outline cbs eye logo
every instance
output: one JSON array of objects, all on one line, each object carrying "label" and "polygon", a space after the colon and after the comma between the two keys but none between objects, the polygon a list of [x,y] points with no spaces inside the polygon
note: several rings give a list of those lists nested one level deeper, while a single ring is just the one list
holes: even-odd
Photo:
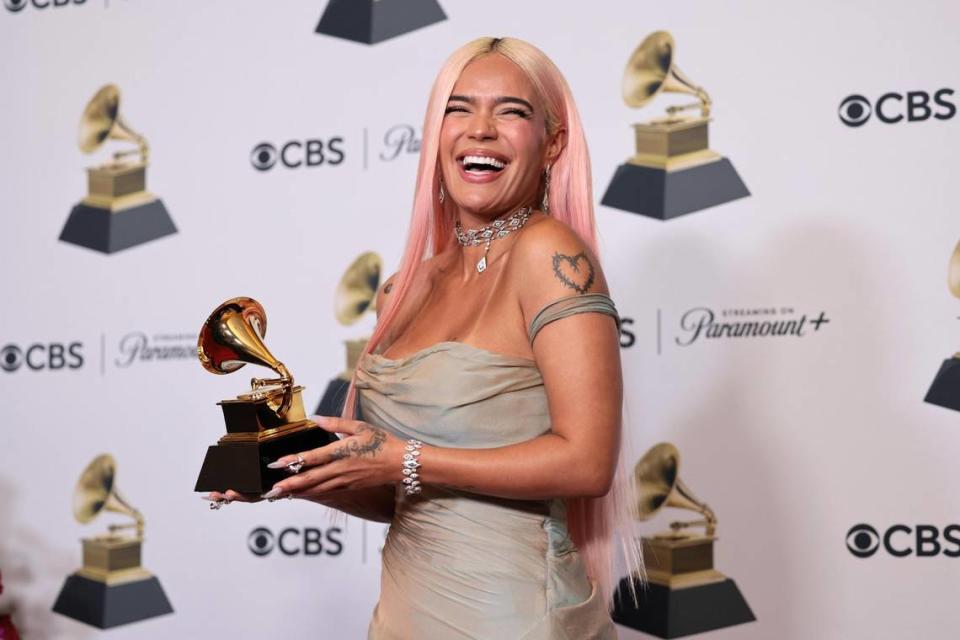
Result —
[{"label": "cbs eye logo", "polygon": [[267,142],[263,142],[255,146],[250,155],[250,161],[254,168],[262,172],[270,170],[279,162],[282,166],[292,169],[305,167],[310,168],[326,165],[333,166],[341,164],[344,159],[344,152],[342,146],[344,141],[342,137],[336,136],[325,140],[315,139],[293,140],[279,146]]},{"label": "cbs eye logo", "polygon": [[19,12],[29,5],[37,9],[45,9],[50,7],[57,8],[73,4],[77,5],[84,4],[87,0],[3,0],[5,8],[9,11],[15,13]]},{"label": "cbs eye logo", "polygon": [[268,529],[264,527],[258,527],[252,531],[248,537],[248,546],[251,552],[258,556],[263,556],[267,555],[273,550],[275,543],[275,539],[273,533]]},{"label": "cbs eye logo", "polygon": [[875,528],[867,524],[858,524],[851,528],[847,535],[846,543],[849,550],[852,554],[860,558],[866,558],[874,555],[879,548],[880,544],[880,538],[878,533]]},{"label": "cbs eye logo", "polygon": [[875,115],[878,120],[887,124],[894,124],[906,120],[910,122],[925,121],[932,117],[938,120],[947,120],[953,118],[957,111],[956,106],[947,98],[955,93],[953,89],[943,88],[931,94],[925,91],[910,91],[905,93],[889,92],[882,95],[873,103],[866,97],[860,94],[853,94],[846,97],[841,101],[838,110],[839,119],[846,125],[853,128],[862,126]]}]

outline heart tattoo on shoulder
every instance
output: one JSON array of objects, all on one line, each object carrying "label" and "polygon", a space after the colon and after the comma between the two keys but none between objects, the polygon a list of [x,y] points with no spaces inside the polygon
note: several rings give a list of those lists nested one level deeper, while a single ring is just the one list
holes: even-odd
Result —
[{"label": "heart tattoo on shoulder", "polygon": [[556,276],[565,286],[569,287],[582,294],[588,292],[594,281],[594,267],[585,253],[581,252],[573,256],[566,255],[556,252],[552,258],[553,269]]}]

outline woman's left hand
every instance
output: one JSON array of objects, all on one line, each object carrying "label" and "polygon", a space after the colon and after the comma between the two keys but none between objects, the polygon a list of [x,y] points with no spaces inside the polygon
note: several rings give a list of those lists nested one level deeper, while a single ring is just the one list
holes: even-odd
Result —
[{"label": "woman's left hand", "polygon": [[399,483],[403,477],[401,470],[405,442],[383,430],[365,422],[332,417],[313,416],[319,426],[328,432],[346,434],[344,438],[325,446],[297,454],[287,455],[268,465],[273,468],[288,468],[298,462],[298,456],[303,458],[303,466],[299,472],[277,483],[262,497],[270,499],[289,496],[304,498],[317,498],[334,491],[361,489]]}]

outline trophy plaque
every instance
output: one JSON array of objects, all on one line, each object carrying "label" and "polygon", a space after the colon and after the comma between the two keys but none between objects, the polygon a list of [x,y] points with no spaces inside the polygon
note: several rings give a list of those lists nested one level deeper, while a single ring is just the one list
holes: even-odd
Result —
[{"label": "trophy plaque", "polygon": [[[67,578],[52,611],[102,629],[106,629],[174,612],[157,578],[141,567],[141,549],[143,540],[144,522],[142,515],[122,498],[116,488],[116,465],[112,456],[104,454],[94,459],[82,473],[74,492],[73,505],[75,519],[82,524],[88,523],[105,510],[131,517],[135,522],[121,525],[110,524],[108,534],[82,540],[83,554],[83,567]],[[119,535],[120,530],[135,528],[135,536]]]},{"label": "trophy plaque", "polygon": [[[643,557],[649,583],[646,590],[634,576],[628,576],[621,581],[615,597],[614,622],[663,638],[674,638],[749,622],[756,619],[734,581],[714,568],[713,549],[717,520],[709,506],[695,497],[678,476],[679,454],[674,444],[662,443],[651,448],[636,465],[634,474],[638,497],[638,519],[647,521],[665,507],[692,510],[702,515],[702,519],[690,522],[672,522],[670,531],[642,538]],[[637,606],[626,594],[631,593],[631,581],[640,601]],[[703,534],[689,533],[686,529],[702,525],[705,529]]]},{"label": "trophy plaque", "polygon": [[[177,229],[161,200],[146,190],[146,170],[148,163],[148,144],[144,137],[129,127],[120,116],[120,93],[118,87],[111,84],[101,88],[86,106],[79,126],[79,147],[85,153],[93,153],[108,140],[120,140],[136,144],[138,148],[115,152],[112,161],[102,165],[88,168],[88,195],[74,206],[60,235],[59,240],[109,254],[175,233]],[[126,158],[132,155],[138,156],[134,161]]]},{"label": "trophy plaque", "polygon": [[314,32],[367,44],[376,44],[383,41],[444,20],[446,15],[436,0],[330,0]]},{"label": "trophy plaque", "polygon": [[[348,268],[340,280],[335,293],[335,317],[341,325],[348,326],[357,322],[367,313],[376,310],[376,296],[381,278],[382,262],[378,254],[374,252],[364,252]],[[346,349],[346,368],[329,383],[317,409],[316,414],[338,416],[342,414],[348,388],[357,364],[369,338],[360,338],[344,341]]]},{"label": "trophy plaque", "polygon": [[[960,352],[944,360],[924,399],[926,402],[960,412]],[[954,296],[960,298],[960,243],[958,243],[951,256],[948,268],[948,288]]]},{"label": "trophy plaque", "polygon": [[266,317],[263,307],[252,298],[238,297],[222,303],[203,324],[198,341],[198,356],[203,367],[213,374],[229,374],[249,363],[267,367],[277,372],[279,379],[251,379],[251,391],[218,403],[222,409],[227,432],[214,446],[209,446],[194,491],[223,491],[231,489],[241,493],[263,494],[277,482],[290,476],[284,469],[269,469],[266,465],[285,455],[321,447],[336,441],[336,436],[324,430],[305,416],[302,399],[303,386],[294,386],[293,377],[284,365],[272,355],[263,342],[266,332]]},{"label": "trophy plaque", "polygon": [[[657,31],[648,36],[631,55],[624,73],[622,87],[623,99],[629,107],[640,108],[662,93],[681,93],[695,95],[697,102],[685,105],[672,105],[666,109],[668,116],[635,125],[636,154],[619,166],[601,201],[604,205],[662,220],[666,220],[750,195],[745,185],[728,159],[708,148],[708,127],[711,101],[706,91],[694,83],[676,67],[674,39],[667,31]],[[693,108],[700,108],[700,117],[689,117],[680,113]]]}]

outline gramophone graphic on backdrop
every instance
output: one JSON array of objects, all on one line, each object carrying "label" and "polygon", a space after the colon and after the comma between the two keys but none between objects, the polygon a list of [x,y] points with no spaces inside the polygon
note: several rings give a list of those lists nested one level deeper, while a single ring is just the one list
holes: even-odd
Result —
[{"label": "gramophone graphic on backdrop", "polygon": [[262,493],[290,474],[283,470],[268,469],[266,465],[285,455],[317,448],[335,441],[336,437],[306,418],[302,400],[303,387],[296,385],[288,369],[268,350],[263,341],[266,334],[266,316],[263,307],[251,298],[239,297],[228,300],[216,308],[203,325],[198,340],[198,357],[203,367],[209,372],[220,375],[231,373],[250,363],[266,367],[276,372],[280,378],[270,379],[251,379],[251,391],[220,402],[227,432],[215,445],[209,446],[194,491],[223,491],[230,489],[243,493]]},{"label": "gramophone graphic on backdrop", "polygon": [[[115,152],[111,161],[88,169],[88,195],[73,207],[59,238],[63,241],[109,254],[178,232],[161,200],[146,190],[146,169],[148,165],[148,145],[146,139],[130,127],[120,116],[120,92],[117,86],[110,84],[101,88],[88,103],[81,118],[79,129],[79,147],[85,153],[93,153],[110,139],[136,144],[136,148]],[[128,156],[137,156],[132,161]]]},{"label": "gramophone graphic on backdrop", "polygon": [[[53,611],[93,626],[105,629],[174,612],[157,578],[141,567],[141,549],[143,540],[144,522],[142,515],[122,498],[116,487],[116,464],[112,456],[105,454],[94,459],[82,473],[74,492],[73,507],[75,519],[84,525],[105,511],[123,514],[133,519],[133,523],[109,526],[109,533],[82,540],[83,550],[83,567],[68,577],[53,607]],[[119,535],[120,530],[135,528],[135,536]]]},{"label": "gramophone graphic on backdrop", "polygon": [[[705,89],[694,83],[680,71],[675,62],[675,44],[672,36],[666,31],[657,31],[648,36],[631,55],[624,73],[622,87],[623,98],[628,106],[638,108],[648,104],[658,95],[668,93],[693,94],[698,102],[667,107],[667,116],[635,124],[636,154],[619,166],[601,201],[604,205],[662,220],[666,220],[750,195],[730,160],[709,149],[708,128],[712,103]],[[684,111],[699,108],[699,117],[680,115]]]},{"label": "gramophone graphic on backdrop", "polygon": [[[366,313],[375,311],[376,296],[380,282],[382,266],[381,258],[375,252],[367,252],[360,255],[348,268],[340,280],[335,293],[334,308],[336,319],[341,325],[348,326],[358,322]],[[360,356],[369,338],[363,337],[344,341],[346,349],[346,367],[337,377],[330,381],[317,409],[317,414],[327,416],[339,416],[342,412],[348,387]]]},{"label": "gramophone graphic on backdrop", "polygon": [[[649,520],[666,507],[690,510],[702,514],[702,519],[689,522],[672,522],[669,531],[642,538],[643,557],[650,586],[646,590],[637,585],[639,607],[635,606],[629,594],[629,577],[621,579],[612,619],[621,624],[663,638],[674,638],[754,621],[755,617],[733,580],[714,569],[713,544],[716,539],[717,518],[708,505],[696,497],[679,477],[679,451],[671,443],[661,443],[651,448],[635,465],[634,477],[638,498],[637,515],[640,520]],[[687,528],[704,526],[704,534],[690,533]]]},{"label": "gramophone graphic on backdrop", "polygon": [[330,0],[314,32],[367,44],[376,44],[385,40],[410,32],[446,19],[446,15],[436,0]]},{"label": "gramophone graphic on backdrop", "polygon": [[[944,360],[924,399],[926,402],[953,410],[960,411],[960,352]],[[954,296],[960,298],[960,243],[958,243],[951,256],[948,268],[948,288]]]}]

